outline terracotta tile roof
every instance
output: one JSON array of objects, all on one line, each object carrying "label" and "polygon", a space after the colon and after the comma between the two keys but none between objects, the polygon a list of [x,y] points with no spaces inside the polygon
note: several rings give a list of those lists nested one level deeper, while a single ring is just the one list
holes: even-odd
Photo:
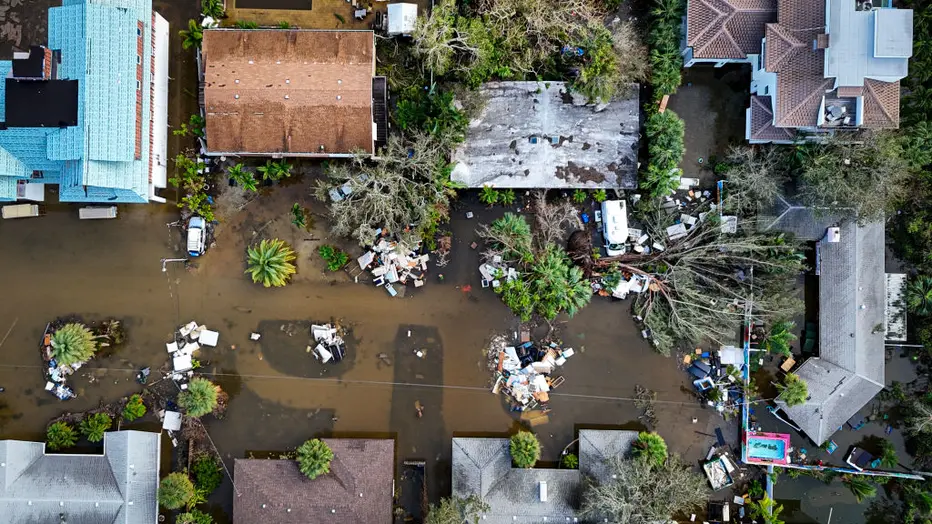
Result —
[{"label": "terracotta tile roof", "polygon": [[766,38],[765,69],[770,72],[779,72],[782,66],[791,63],[791,59],[804,50],[804,45],[793,33],[780,24],[767,24],[766,29]]},{"label": "terracotta tile roof", "polygon": [[837,88],[837,96],[841,98],[854,97],[862,96],[863,92],[863,87],[859,86],[843,86]]},{"label": "terracotta tile roof", "polygon": [[751,140],[777,141],[792,140],[796,133],[790,129],[774,127],[773,122],[772,101],[770,96],[752,96],[750,105],[751,117],[751,129],[750,136]]},{"label": "terracotta tile roof", "polygon": [[885,82],[866,78],[863,93],[864,98],[863,111],[863,126],[872,129],[897,128],[899,124],[900,82]]},{"label": "terracotta tile roof", "polygon": [[749,54],[759,53],[765,24],[776,20],[776,0],[690,0],[687,7],[687,45],[693,48],[693,56],[699,58],[744,58]]},{"label": "terracotta tile roof", "polygon": [[358,149],[373,153],[372,80],[375,71],[374,38],[372,31],[251,30],[218,29],[205,31],[202,47],[205,72],[204,87],[207,145],[210,152],[252,153],[267,154],[276,153],[319,154],[348,153]]},{"label": "terracotta tile roof", "polygon": [[390,439],[322,439],[334,453],[329,473],[311,481],[301,474],[295,461],[288,460],[236,459],[234,463],[234,477],[239,495],[234,497],[234,524],[267,524],[347,523],[388,524],[392,523],[392,510],[394,467],[394,441]]}]

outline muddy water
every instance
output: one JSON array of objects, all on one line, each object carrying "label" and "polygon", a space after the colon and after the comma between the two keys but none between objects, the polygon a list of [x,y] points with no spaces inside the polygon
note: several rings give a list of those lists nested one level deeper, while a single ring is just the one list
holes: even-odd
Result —
[{"label": "muddy water", "polygon": [[[259,452],[290,449],[312,435],[395,437],[397,460],[426,459],[431,499],[448,492],[451,436],[499,434],[513,430],[515,418],[489,390],[483,348],[491,333],[513,331],[514,319],[494,295],[479,285],[478,254],[469,248],[477,221],[493,213],[467,201],[458,205],[450,228],[455,236],[453,261],[443,269],[444,283],[435,280],[408,298],[392,299],[381,289],[354,283],[344,274],[323,274],[322,263],[313,254],[326,231],[301,232],[290,226],[287,211],[297,201],[321,216],[325,210],[309,197],[307,187],[316,170],[309,167],[306,179],[264,195],[222,223],[215,247],[190,272],[173,263],[162,273],[159,259],[182,255],[181,232],[166,225],[178,218],[173,206],[121,207],[118,221],[78,221],[75,207],[50,204],[46,217],[0,223],[0,285],[5,299],[0,304],[0,384],[0,438],[41,439],[47,421],[67,410],[82,411],[140,390],[132,377],[139,367],[157,368],[166,361],[164,343],[178,325],[193,319],[221,332],[220,346],[199,356],[205,368],[232,395],[227,417],[207,423],[213,440],[231,470],[232,459]],[[638,412],[630,401],[636,383],[658,391],[658,428],[673,448],[693,459],[704,456],[714,427],[725,426],[721,419],[695,405],[681,389],[687,382],[673,360],[654,354],[640,337],[623,304],[597,300],[574,319],[558,323],[565,343],[579,352],[563,369],[567,382],[553,394],[550,422],[535,429],[544,444],[544,460],[555,460],[580,427],[598,425],[638,427]],[[125,320],[128,333],[126,345],[111,357],[96,360],[72,380],[81,398],[63,404],[41,390],[44,382],[37,344],[48,320],[73,313],[89,319],[117,317]],[[254,285],[243,275],[245,246],[259,236],[279,236],[291,242],[299,253],[299,274],[288,288],[271,290]],[[306,352],[308,335],[303,323],[334,318],[352,327],[352,340],[345,362],[324,368]],[[195,109],[193,57],[173,45],[170,122],[179,122]],[[172,23],[173,32],[196,11],[197,1],[156,2],[158,10]],[[18,22],[45,29],[45,5],[15,3]],[[230,510],[236,488],[227,481],[212,500],[221,514]],[[415,401],[425,406],[424,418],[415,417]],[[5,49],[27,45],[6,37]],[[477,212],[477,220],[464,219],[467,207]],[[248,340],[254,330],[264,334],[259,343]],[[171,137],[170,154],[181,146],[177,138]]]}]

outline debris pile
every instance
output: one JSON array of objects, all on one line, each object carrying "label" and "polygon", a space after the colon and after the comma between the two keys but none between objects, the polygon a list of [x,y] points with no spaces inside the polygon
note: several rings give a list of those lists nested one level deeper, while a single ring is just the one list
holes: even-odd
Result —
[{"label": "debris pile", "polygon": [[498,255],[494,255],[490,261],[479,265],[479,271],[482,277],[481,284],[483,288],[499,288],[503,282],[510,282],[518,279],[519,274],[515,269],[504,262],[502,256]]},{"label": "debris pile", "polygon": [[539,346],[528,340],[516,346],[505,346],[502,337],[495,337],[490,347],[490,357],[498,359],[495,368],[495,378],[492,392],[496,394],[503,392],[509,397],[513,411],[521,412],[536,409],[548,411],[549,392],[563,383],[565,379],[561,376],[553,376],[554,372],[566,362],[576,352],[571,348],[563,348],[553,342],[544,346]]},{"label": "debris pile", "polygon": [[[312,337],[317,344],[313,349],[314,356],[323,363],[342,361],[345,355],[345,343],[339,332],[338,328],[330,324],[320,325],[312,324],[310,329]],[[312,351],[310,344],[307,349],[308,353]]]},{"label": "debris pile", "polygon": [[181,388],[185,390],[187,381],[193,376],[194,369],[200,365],[193,356],[203,346],[215,347],[219,339],[219,332],[208,330],[205,325],[200,325],[194,320],[176,330],[172,343],[166,343],[166,349],[172,361],[172,368],[169,375],[174,382],[181,383]]},{"label": "debris pile", "polygon": [[[421,247],[420,241],[413,250],[401,241],[390,240],[380,237],[377,243],[356,260],[361,270],[368,270],[374,278],[373,283],[377,286],[383,286],[392,297],[403,296],[405,287],[409,283],[413,283],[414,287],[418,288],[424,285],[429,258],[428,254],[419,254]],[[396,289],[395,284],[400,284]]]},{"label": "debris pile", "polygon": [[740,370],[744,365],[743,351],[739,348],[732,346],[723,346],[719,351],[713,352],[696,349],[694,354],[688,354],[684,356],[683,362],[687,367],[688,372],[694,377],[693,384],[697,392],[706,404],[726,416],[736,415],[740,412],[743,393],[740,374]]}]

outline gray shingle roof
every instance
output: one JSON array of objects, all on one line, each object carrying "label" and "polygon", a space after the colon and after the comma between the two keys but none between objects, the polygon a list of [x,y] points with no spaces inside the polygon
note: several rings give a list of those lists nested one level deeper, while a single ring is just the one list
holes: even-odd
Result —
[{"label": "gray shingle roof", "polygon": [[138,524],[155,523],[158,515],[157,498],[159,471],[160,434],[136,431],[119,431],[104,434],[104,455],[45,455],[43,443],[8,440],[0,442],[0,524],[29,524],[59,521],[63,512],[70,524]]},{"label": "gray shingle roof", "polygon": [[[466,497],[472,494],[480,496],[491,508],[483,517],[482,524],[528,523],[561,522],[575,518],[579,502],[583,478],[590,476],[599,482],[607,480],[607,461],[609,457],[626,454],[639,433],[631,431],[593,430],[579,430],[579,470],[512,468],[508,438],[454,438],[452,458],[452,491],[455,496]],[[540,482],[547,482],[547,502],[540,502]]]},{"label": "gray shingle roof", "polygon": [[779,195],[771,209],[761,215],[761,230],[790,233],[802,241],[816,241],[824,237],[827,228],[839,222],[843,216],[836,214],[832,214],[828,210],[824,210],[798,205]]},{"label": "gray shingle roof", "polygon": [[840,222],[840,242],[820,242],[817,249],[820,261],[819,302],[819,358],[809,360],[796,372],[809,386],[810,398],[804,405],[791,407],[778,403],[814,442],[821,445],[839,426],[865,406],[884,386],[884,328],[886,293],[884,266],[884,231],[882,221],[861,226],[849,219]]},{"label": "gray shingle roof", "polygon": [[346,523],[387,524],[392,521],[392,506],[394,479],[394,439],[322,439],[331,449],[334,455],[330,468],[330,473],[311,480],[300,473],[297,462],[289,460],[235,459],[234,474],[238,495],[234,497],[234,523],[239,524],[267,524]]}]

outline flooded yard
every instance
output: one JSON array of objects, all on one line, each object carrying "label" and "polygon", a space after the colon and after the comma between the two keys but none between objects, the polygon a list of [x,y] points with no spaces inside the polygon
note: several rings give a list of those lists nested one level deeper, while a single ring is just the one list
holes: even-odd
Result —
[{"label": "flooded yard", "polygon": [[[140,367],[158,368],[167,361],[164,345],[175,328],[193,319],[221,332],[219,347],[201,352],[202,371],[216,379],[232,397],[225,418],[207,422],[211,437],[226,462],[258,452],[289,450],[314,435],[395,437],[397,460],[426,460],[431,500],[449,492],[450,438],[454,435],[502,434],[513,430],[517,420],[500,397],[491,394],[483,349],[492,333],[513,333],[514,319],[495,294],[479,285],[478,252],[470,249],[477,223],[487,211],[474,202],[461,202],[450,227],[454,236],[453,255],[442,283],[435,278],[406,298],[391,298],[380,288],[352,281],[345,273],[324,274],[323,262],[313,253],[325,232],[306,233],[291,226],[286,210],[297,200],[321,215],[325,208],[307,197],[307,180],[267,193],[219,226],[216,245],[188,271],[180,264],[168,264],[163,274],[159,260],[183,255],[180,231],[167,225],[178,218],[172,206],[120,207],[120,218],[112,221],[79,221],[73,208],[52,204],[43,218],[0,223],[4,254],[0,259],[0,283],[11,298],[0,307],[2,341],[0,431],[5,438],[42,439],[46,422],[67,410],[85,410],[140,390],[133,377]],[[628,304],[597,299],[576,317],[558,325],[564,344],[579,351],[562,369],[567,382],[552,394],[550,423],[534,428],[544,447],[544,460],[555,461],[580,426],[640,427],[632,400],[635,383],[658,391],[658,429],[674,449],[697,461],[705,453],[715,427],[725,423],[681,391],[688,383],[674,361],[656,354],[642,339],[627,311]],[[90,319],[110,317],[124,318],[128,337],[123,348],[110,357],[93,361],[71,380],[80,398],[62,403],[43,390],[43,370],[37,347],[47,321],[72,313]],[[264,289],[244,276],[244,250],[259,227],[287,239],[300,253],[296,282],[282,289]],[[346,360],[337,364],[320,365],[307,350],[309,322],[334,319],[350,328]],[[228,513],[236,488],[228,482],[214,495],[217,506]],[[472,221],[463,218],[466,207],[478,213]],[[415,403],[425,406],[423,418],[416,417]],[[264,334],[258,342],[249,341],[251,331]]]}]

